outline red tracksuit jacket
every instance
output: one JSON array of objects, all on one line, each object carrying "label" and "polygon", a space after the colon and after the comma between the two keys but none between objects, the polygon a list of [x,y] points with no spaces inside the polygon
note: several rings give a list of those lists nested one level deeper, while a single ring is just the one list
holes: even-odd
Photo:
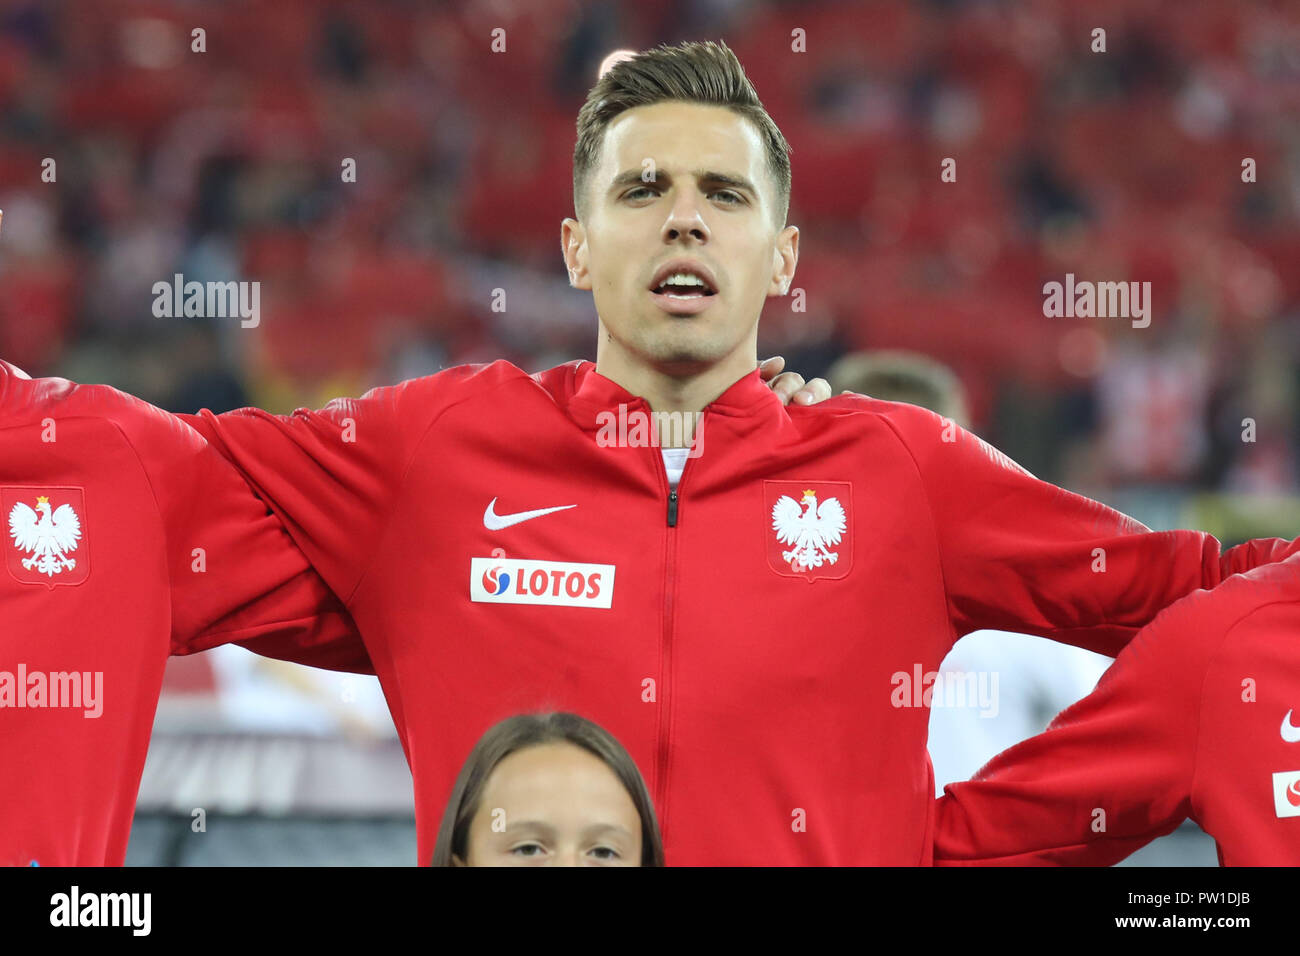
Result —
[{"label": "red tracksuit jacket", "polygon": [[[0,865],[122,865],[166,659],[236,640],[263,653],[341,669],[367,670],[351,620],[280,526],[234,470],[191,429],[150,405],[104,386],[77,386],[60,379],[31,379],[0,361],[0,517],[5,568],[0,576]],[[52,551],[40,546],[52,532],[60,546]]]},{"label": "red tracksuit jacket", "polygon": [[1214,538],[1195,532],[1154,533],[1112,510],[1037,480],[974,436],[917,407],[846,395],[812,407],[783,407],[754,371],[731,386],[702,413],[702,454],[688,461],[677,494],[670,493],[658,447],[605,447],[620,413],[649,412],[648,405],[581,361],[530,376],[506,362],[447,371],[283,418],[250,409],[201,419],[199,427],[246,475],[353,615],[380,677],[414,775],[420,861],[428,861],[455,775],[477,739],[493,722],[523,711],[569,709],[601,723],[624,743],[646,776],[661,820],[668,864],[918,864],[931,862],[934,803],[921,690],[908,682],[936,669],[957,636],[984,627],[1036,633],[1113,655],[1162,608],[1194,590],[1295,549],[1294,542],[1255,541],[1222,555]]},{"label": "red tracksuit jacket", "polygon": [[939,800],[935,855],[939,863],[1110,865],[1191,817],[1216,840],[1223,865],[1300,865],[1300,556],[1228,579],[1215,590],[1195,592],[1164,611],[1121,652],[1094,692],[1060,714],[1047,731],[996,756],[972,781],[949,785]]}]

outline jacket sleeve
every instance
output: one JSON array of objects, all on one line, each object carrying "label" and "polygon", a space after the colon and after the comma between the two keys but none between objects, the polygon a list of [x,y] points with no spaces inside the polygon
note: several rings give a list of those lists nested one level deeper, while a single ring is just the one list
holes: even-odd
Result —
[{"label": "jacket sleeve", "polygon": [[373,389],[358,399],[336,399],[318,411],[300,409],[285,417],[250,408],[216,415],[206,410],[185,419],[236,467],[282,521],[285,528],[334,592],[347,604],[379,551],[410,462],[440,414],[461,394],[454,386],[478,373],[483,366],[462,366],[393,386]]},{"label": "jacket sleeve", "polygon": [[1230,575],[1285,558],[1300,549],[1300,540],[1257,539],[1223,552],[1214,536],[1194,531],[1152,532],[1137,521],[1099,503],[1039,480],[976,436],[926,410],[911,406],[889,405],[885,417],[912,454],[932,512],[954,638],[984,628],[1035,634],[1113,656],[1162,609],[1195,590],[1213,588]]},{"label": "jacket sleeve", "polygon": [[948,785],[936,808],[935,864],[939,865],[982,864],[1027,865],[1110,865],[1177,827],[1191,811],[1201,708],[1201,686],[1210,659],[1230,626],[1216,592],[1199,591],[1164,611],[1122,651],[1091,694],[1058,715],[1046,731],[997,755],[972,780]]},{"label": "jacket sleeve", "polygon": [[187,426],[172,419],[163,426],[190,433],[170,448],[156,441],[156,433],[142,448],[166,530],[173,606],[173,654],[189,654],[232,641],[261,655],[329,669],[373,673],[369,657],[348,611],[311,566],[275,516],[228,461]]},{"label": "jacket sleeve", "polygon": [[[105,385],[78,385],[60,378],[30,379],[14,367],[0,361],[0,410],[11,414],[98,418],[114,426],[136,455],[157,508],[166,542],[168,578],[172,616],[170,651],[184,655],[233,641],[270,656],[334,669],[373,672],[353,622],[340,602],[313,570],[277,520],[229,463],[179,418]],[[93,450],[87,449],[87,467],[94,467]]]},{"label": "jacket sleeve", "polygon": [[402,465],[396,444],[400,425],[392,396],[381,388],[358,399],[339,399],[318,410],[299,409],[291,415],[274,415],[252,407],[215,415],[206,409],[185,420],[206,438],[270,507],[285,529],[339,597],[347,603],[362,578],[386,526]]}]

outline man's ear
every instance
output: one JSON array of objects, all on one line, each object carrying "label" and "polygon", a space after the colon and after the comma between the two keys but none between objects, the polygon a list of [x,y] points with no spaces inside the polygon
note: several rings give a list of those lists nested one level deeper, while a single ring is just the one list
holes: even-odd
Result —
[{"label": "man's ear", "polygon": [[798,259],[799,229],[794,226],[786,226],[779,235],[773,253],[772,276],[767,293],[768,296],[787,295],[793,281]]},{"label": "man's ear", "polygon": [[569,283],[574,289],[591,290],[592,286],[587,267],[587,247],[585,229],[580,221],[570,218],[563,219],[561,237],[562,251],[569,277]]}]

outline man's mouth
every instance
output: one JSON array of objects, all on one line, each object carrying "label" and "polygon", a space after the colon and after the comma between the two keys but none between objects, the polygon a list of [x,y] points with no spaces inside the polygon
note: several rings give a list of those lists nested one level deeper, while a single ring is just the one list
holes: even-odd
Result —
[{"label": "man's mouth", "polygon": [[717,282],[712,273],[704,264],[685,256],[664,263],[659,267],[651,281],[649,291],[659,307],[673,314],[696,314],[707,308],[718,292]]},{"label": "man's mouth", "polygon": [[716,293],[702,277],[687,272],[678,272],[670,275],[651,290],[658,295],[662,295],[675,299],[689,299],[714,296]]},{"label": "man's mouth", "polygon": [[710,290],[684,289],[670,285],[666,285],[648,291],[655,303],[664,311],[678,316],[699,314],[711,307],[716,294]]}]

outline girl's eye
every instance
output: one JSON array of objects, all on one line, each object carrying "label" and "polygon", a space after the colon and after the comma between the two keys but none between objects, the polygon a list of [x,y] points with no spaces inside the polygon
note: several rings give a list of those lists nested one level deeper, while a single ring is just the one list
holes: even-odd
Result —
[{"label": "girl's eye", "polygon": [[594,847],[591,852],[597,856],[597,858],[603,861],[610,861],[619,859],[619,854],[612,848],[604,846]]},{"label": "girl's eye", "polygon": [[522,856],[529,857],[535,856],[542,852],[542,847],[536,843],[527,843],[515,847],[511,849],[511,853]]}]

